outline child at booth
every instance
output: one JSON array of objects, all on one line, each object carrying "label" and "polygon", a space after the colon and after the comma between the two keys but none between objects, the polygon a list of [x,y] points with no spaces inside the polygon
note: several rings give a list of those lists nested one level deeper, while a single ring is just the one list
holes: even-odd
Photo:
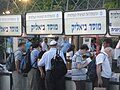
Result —
[{"label": "child at booth", "polygon": [[87,67],[90,62],[92,61],[90,57],[92,55],[89,53],[87,53],[83,55],[82,58],[83,59],[81,64],[78,64],[77,67],[79,69]]}]

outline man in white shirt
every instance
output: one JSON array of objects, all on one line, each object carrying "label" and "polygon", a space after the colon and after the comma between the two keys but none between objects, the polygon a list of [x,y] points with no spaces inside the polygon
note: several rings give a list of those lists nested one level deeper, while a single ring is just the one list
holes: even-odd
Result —
[{"label": "man in white shirt", "polygon": [[[41,73],[41,77],[43,78],[44,77],[44,73],[42,67],[43,66],[45,66],[46,76],[45,75],[46,81],[47,90],[65,90],[65,84],[64,75],[62,78],[55,80],[56,79],[52,76],[51,71],[51,62],[52,58],[56,56],[57,48],[56,50],[57,46],[57,42],[53,40],[53,41],[50,42],[50,47],[51,47],[49,51],[48,51],[43,55],[41,59],[38,63],[39,69]],[[60,51],[60,55],[64,62],[65,64],[66,62],[64,56],[65,55],[61,52]]]},{"label": "man in white shirt", "polygon": [[101,52],[104,52],[104,49],[107,47],[112,47],[113,46],[112,43],[112,39],[110,38],[105,38],[103,41],[102,45]]},{"label": "man in white shirt", "polygon": [[111,78],[112,72],[110,64],[109,58],[112,57],[113,51],[111,47],[106,47],[108,48],[105,48],[103,53],[98,54],[96,58],[96,63],[97,67],[96,68],[98,79],[98,84],[99,86],[103,86],[103,87],[107,88],[107,90],[109,90],[108,87],[109,89],[109,79]]},{"label": "man in white shirt", "polygon": [[46,38],[43,39],[45,40],[41,43],[42,49],[42,51],[47,51],[48,50],[48,46],[47,42],[48,44],[48,39]]}]

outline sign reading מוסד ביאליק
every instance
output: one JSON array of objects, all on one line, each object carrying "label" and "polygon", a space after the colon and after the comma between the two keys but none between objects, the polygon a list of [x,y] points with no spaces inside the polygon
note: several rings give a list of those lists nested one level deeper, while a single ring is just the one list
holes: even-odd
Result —
[{"label": "sign reading \u05de\u05d5\u05e1\u05d3 \u05d1\u05d9\u05d0\u05dc\u05d9\u05e7", "polygon": [[26,16],[26,30],[27,34],[34,34],[32,35],[37,34],[42,34],[40,35],[44,34],[42,35],[47,34],[62,34],[63,30],[63,13],[60,11],[55,11],[51,12],[39,12],[27,13]]},{"label": "sign reading \u05de\u05d5\u05e1\u05d3 \u05d1\u05d9\u05d0\u05dc\u05d9\u05e7", "polygon": [[65,24],[65,34],[68,35],[102,35],[106,34],[106,10],[104,9],[100,9],[102,10],[93,10],[81,11],[65,12],[64,16]]},{"label": "sign reading \u05de\u05d5\u05e1\u05d3 \u05d1\u05d9\u05d0\u05dc\u05d9\u05e7", "polygon": [[21,15],[3,15],[1,16],[0,17],[0,36],[21,36],[22,32],[22,26],[21,19],[22,21],[21,17],[22,19]]}]

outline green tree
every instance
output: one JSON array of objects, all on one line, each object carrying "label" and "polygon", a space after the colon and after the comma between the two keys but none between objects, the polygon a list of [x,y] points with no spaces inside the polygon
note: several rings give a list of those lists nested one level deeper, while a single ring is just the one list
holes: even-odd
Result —
[{"label": "green tree", "polygon": [[119,4],[119,0],[112,0],[109,2],[107,2],[102,6],[107,9],[112,9],[119,8],[120,7]]},{"label": "green tree", "polygon": [[7,1],[5,0],[0,0],[0,14],[4,13],[2,12],[5,11],[7,8]]}]

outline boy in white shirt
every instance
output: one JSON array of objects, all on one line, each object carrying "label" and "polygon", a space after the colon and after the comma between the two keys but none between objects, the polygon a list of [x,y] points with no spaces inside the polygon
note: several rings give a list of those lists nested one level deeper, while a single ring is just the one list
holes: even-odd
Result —
[{"label": "boy in white shirt", "polygon": [[106,47],[108,48],[105,48],[103,53],[98,54],[96,58],[96,63],[97,67],[96,67],[98,79],[98,86],[102,86],[106,88],[108,89],[106,90],[109,90],[109,79],[111,78],[112,72],[110,64],[109,58],[112,57],[113,49],[110,47]]}]

